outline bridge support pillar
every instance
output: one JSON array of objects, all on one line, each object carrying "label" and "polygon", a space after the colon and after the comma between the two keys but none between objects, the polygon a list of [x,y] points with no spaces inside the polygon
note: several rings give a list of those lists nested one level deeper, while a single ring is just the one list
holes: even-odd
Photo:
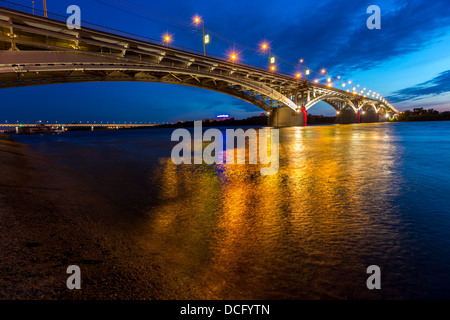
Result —
[{"label": "bridge support pillar", "polygon": [[379,122],[388,122],[389,120],[389,113],[387,112],[379,112]]},{"label": "bridge support pillar", "polygon": [[360,121],[360,115],[358,111],[355,112],[353,109],[347,109],[345,110],[341,110],[337,116],[336,123],[343,124],[359,123]]},{"label": "bridge support pillar", "polygon": [[379,117],[378,112],[377,112],[373,109],[372,109],[365,111],[361,112],[361,123],[368,123],[379,122]]},{"label": "bridge support pillar", "polygon": [[91,126],[91,131],[94,131],[94,126]]},{"label": "bridge support pillar", "polygon": [[19,132],[19,127],[15,127],[15,131],[17,135]]},{"label": "bridge support pillar", "polygon": [[297,112],[286,106],[281,107],[272,109],[269,115],[268,120],[268,125],[272,127],[279,127],[300,126],[306,126],[306,110]]}]

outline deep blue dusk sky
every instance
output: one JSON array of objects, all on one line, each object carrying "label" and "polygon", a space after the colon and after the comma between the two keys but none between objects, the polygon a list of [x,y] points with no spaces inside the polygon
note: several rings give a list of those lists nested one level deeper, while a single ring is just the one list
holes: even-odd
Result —
[{"label": "deep blue dusk sky", "polygon": [[[380,93],[400,111],[418,106],[450,111],[450,6],[448,1],[397,1],[375,0],[365,1],[331,0],[229,1],[170,0],[162,1],[128,0],[47,0],[48,11],[64,15],[69,5],[75,4],[81,7],[82,20],[159,40],[165,31],[172,33],[175,45],[202,50],[202,35],[190,24],[193,16],[198,13],[205,21],[207,32],[212,35],[206,52],[225,57],[227,51],[234,47],[240,52],[241,61],[263,67],[267,65],[267,57],[257,52],[259,43],[265,39],[271,42],[272,53],[277,57],[278,70],[287,74],[295,74],[299,58],[303,58],[310,69],[317,70],[325,67],[333,78],[339,76]],[[33,122],[40,120],[59,121],[171,121],[210,118],[223,113],[242,118],[258,114],[262,111],[254,106],[229,96],[205,90],[173,85],[149,83],[83,83],[32,87],[0,90],[0,122],[8,121]],[[370,30],[366,27],[367,7],[374,4],[381,8],[381,30]],[[334,114],[334,110],[325,104],[318,104],[308,111],[313,114]],[[21,4],[31,6],[31,0],[15,0]],[[34,0],[37,8],[42,9],[42,0]]]}]

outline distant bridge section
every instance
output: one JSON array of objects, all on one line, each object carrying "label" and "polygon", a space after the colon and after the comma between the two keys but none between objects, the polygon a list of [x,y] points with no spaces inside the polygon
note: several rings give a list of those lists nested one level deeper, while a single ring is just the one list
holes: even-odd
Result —
[{"label": "distant bridge section", "polygon": [[269,125],[278,126],[306,125],[307,110],[320,101],[326,102],[335,109],[341,122],[361,122],[365,114],[371,115],[371,120],[378,121],[396,113],[396,109],[386,102],[290,76],[243,64],[230,62],[218,57],[206,56],[188,49],[163,46],[156,41],[100,27],[86,27],[84,23],[81,30],[69,30],[64,22],[8,8],[1,6],[6,1],[0,1],[0,85],[0,89],[40,85],[65,83],[109,81],[134,81],[166,83],[202,88],[226,94],[246,101],[266,111],[269,116]]},{"label": "distant bridge section", "polygon": [[0,128],[11,128],[15,129],[15,132],[19,132],[21,128],[46,128],[53,129],[57,128],[64,131],[70,128],[85,128],[89,129],[93,132],[96,128],[103,129],[115,129],[140,128],[146,128],[160,125],[159,124],[155,124],[119,123],[115,124],[115,123],[72,123],[68,124],[60,123],[48,124],[50,123],[43,124],[37,123],[39,124],[5,123],[0,123]]}]

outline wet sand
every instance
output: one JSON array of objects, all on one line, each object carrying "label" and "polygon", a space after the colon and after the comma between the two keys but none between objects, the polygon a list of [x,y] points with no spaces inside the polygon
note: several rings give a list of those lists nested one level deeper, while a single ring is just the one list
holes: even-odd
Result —
[{"label": "wet sand", "polygon": [[[186,283],[178,273],[168,271],[172,269],[157,253],[146,251],[136,240],[139,234],[139,216],[135,216],[130,219],[124,219],[118,207],[111,204],[77,176],[69,167],[57,167],[43,155],[36,154],[26,146],[13,141],[3,135],[0,140],[0,299],[179,299],[206,298],[198,294],[199,290]],[[82,278],[82,290],[70,290],[66,288],[67,267],[74,264],[81,268]]]}]

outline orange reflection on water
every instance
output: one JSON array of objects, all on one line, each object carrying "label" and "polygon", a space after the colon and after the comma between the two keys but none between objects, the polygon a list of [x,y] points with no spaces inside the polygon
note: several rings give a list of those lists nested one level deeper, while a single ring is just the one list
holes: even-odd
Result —
[{"label": "orange reflection on water", "polygon": [[[396,187],[390,183],[398,155],[383,132],[387,128],[379,125],[325,126],[280,129],[280,168],[278,174],[266,176],[260,174],[261,165],[174,165],[170,159],[161,159],[160,164],[149,178],[149,183],[157,188],[159,201],[147,210],[148,221],[142,226],[141,242],[144,248],[161,256],[171,268],[163,271],[179,281],[179,285],[190,292],[194,298],[211,299],[332,298],[352,296],[347,286],[355,280],[355,270],[365,266],[362,257],[368,254],[373,245],[392,247],[396,237],[385,225],[396,225],[401,223],[390,215],[385,199],[395,193]],[[383,243],[378,243],[381,234]]]}]

